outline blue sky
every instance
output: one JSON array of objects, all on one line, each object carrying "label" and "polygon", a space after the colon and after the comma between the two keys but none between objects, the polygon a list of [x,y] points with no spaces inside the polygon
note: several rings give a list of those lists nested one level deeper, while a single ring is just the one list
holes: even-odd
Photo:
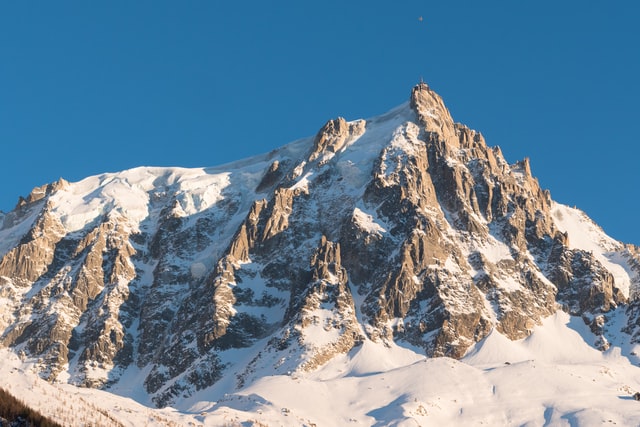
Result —
[{"label": "blue sky", "polygon": [[557,201],[582,208],[614,238],[640,245],[639,138],[640,96],[640,3],[632,1],[419,1],[227,1],[114,1],[17,1],[0,3],[0,210],[9,211],[32,188],[62,177],[74,182],[90,175],[141,166],[212,166],[264,152],[317,131],[327,119],[342,116],[350,120],[381,114],[406,100],[412,86],[422,78],[443,97],[455,120],[483,132],[489,145],[500,145],[509,163],[530,156],[533,173]]}]

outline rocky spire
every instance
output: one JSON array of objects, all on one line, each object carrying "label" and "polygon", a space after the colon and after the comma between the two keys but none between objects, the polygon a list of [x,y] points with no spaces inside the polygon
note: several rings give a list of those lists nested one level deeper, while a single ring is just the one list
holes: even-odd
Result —
[{"label": "rocky spire", "polygon": [[417,115],[419,123],[423,126],[427,132],[433,132],[439,134],[446,140],[453,140],[455,135],[454,124],[453,120],[441,97],[436,93],[425,83],[422,82],[412,88],[410,101],[410,105]]},{"label": "rocky spire", "polygon": [[323,154],[334,154],[344,147],[350,141],[364,133],[365,129],[365,120],[360,120],[349,123],[341,116],[336,119],[329,120],[319,131],[314,140],[314,145],[312,153],[309,157],[309,161],[313,161],[317,159]]},{"label": "rocky spire", "polygon": [[20,197],[19,201],[16,208],[29,204],[33,203],[46,197],[58,191],[69,187],[69,182],[62,178],[60,178],[57,181],[34,188],[26,198]]}]

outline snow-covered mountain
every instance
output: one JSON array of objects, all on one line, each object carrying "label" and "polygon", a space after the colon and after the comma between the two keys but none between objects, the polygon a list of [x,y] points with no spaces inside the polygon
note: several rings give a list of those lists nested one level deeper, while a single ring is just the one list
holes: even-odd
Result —
[{"label": "snow-covered mountain", "polygon": [[[339,425],[349,422],[376,425],[399,425],[405,422],[482,422],[514,425],[595,420],[600,415],[624,425],[640,418],[640,406],[629,397],[640,388],[640,344],[640,248],[612,240],[580,210],[555,203],[532,175],[527,159],[509,165],[498,147],[487,147],[481,134],[453,121],[439,96],[423,83],[414,87],[408,102],[374,119],[348,122],[341,118],[328,121],[314,137],[297,141],[265,155],[209,169],[143,168],[92,177],[73,184],[62,180],[36,189],[0,221],[0,343],[9,349],[2,370],[19,379],[33,371],[69,395],[70,385],[106,390],[110,395],[86,391],[97,402],[135,399],[141,404],[181,409],[174,422]],[[566,393],[583,393],[584,404],[563,402]],[[602,374],[607,380],[590,383],[583,378]],[[530,399],[531,410],[523,403],[513,398]]]}]

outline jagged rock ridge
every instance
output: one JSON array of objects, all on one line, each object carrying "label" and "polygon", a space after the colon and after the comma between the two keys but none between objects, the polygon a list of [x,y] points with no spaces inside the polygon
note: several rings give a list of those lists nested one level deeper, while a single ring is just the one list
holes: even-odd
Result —
[{"label": "jagged rock ridge", "polygon": [[[0,238],[0,343],[37,362],[43,376],[90,387],[117,387],[124,372],[135,373],[158,406],[164,406],[233,374],[238,388],[255,379],[255,372],[292,373],[311,370],[367,340],[408,343],[431,356],[461,357],[470,345],[487,336],[493,328],[512,339],[524,338],[540,320],[560,309],[582,317],[598,336],[597,346],[606,349],[607,313],[617,307],[628,307],[627,332],[637,341],[640,334],[637,293],[640,282],[640,249],[611,240],[581,212],[555,203],[532,175],[528,159],[509,165],[498,148],[487,146],[481,134],[453,121],[439,96],[423,83],[414,87],[408,102],[384,115],[365,121],[329,120],[315,137],[297,141],[269,154],[211,169],[142,168],[88,178],[78,183],[59,182],[38,188],[4,218]],[[246,360],[237,360],[240,348],[252,356]]]}]

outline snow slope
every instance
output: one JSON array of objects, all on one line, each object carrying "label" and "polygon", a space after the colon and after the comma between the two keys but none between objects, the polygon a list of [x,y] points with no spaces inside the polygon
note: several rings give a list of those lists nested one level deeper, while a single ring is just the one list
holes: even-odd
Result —
[{"label": "snow slope", "polygon": [[[79,389],[69,385],[45,383],[11,352],[2,349],[0,369],[1,386],[43,413],[69,426],[87,425],[91,422],[106,426],[188,426],[254,425],[259,426],[332,426],[343,425],[384,426],[470,425],[533,426],[599,426],[604,425],[637,426],[640,419],[640,405],[631,395],[640,389],[640,368],[621,354],[617,347],[603,354],[586,343],[594,339],[581,320],[560,312],[548,318],[525,340],[511,341],[494,330],[487,338],[476,344],[460,362],[449,358],[426,358],[406,348],[367,341],[347,355],[336,358],[317,371],[301,375],[267,376],[233,394],[218,395],[213,388],[201,391],[184,402],[179,409],[152,410],[130,399],[93,389]],[[640,351],[636,344],[631,350]]]},{"label": "snow slope", "polygon": [[586,344],[594,339],[581,320],[560,312],[550,317],[527,338],[519,341],[511,341],[495,331],[469,351],[466,357],[459,361],[447,358],[427,359],[407,349],[396,347],[390,348],[368,341],[348,355],[334,360],[316,372],[301,376],[269,376],[232,395],[227,395],[216,402],[207,404],[208,392],[204,391],[193,398],[199,402],[185,410],[204,411],[204,424],[213,426],[232,421],[240,423],[252,420],[267,425],[308,425],[325,426],[348,425],[388,426],[443,425],[575,425],[586,426],[615,425],[635,426],[640,418],[640,404],[631,398],[632,393],[640,389],[640,369],[615,350],[603,353]]}]

